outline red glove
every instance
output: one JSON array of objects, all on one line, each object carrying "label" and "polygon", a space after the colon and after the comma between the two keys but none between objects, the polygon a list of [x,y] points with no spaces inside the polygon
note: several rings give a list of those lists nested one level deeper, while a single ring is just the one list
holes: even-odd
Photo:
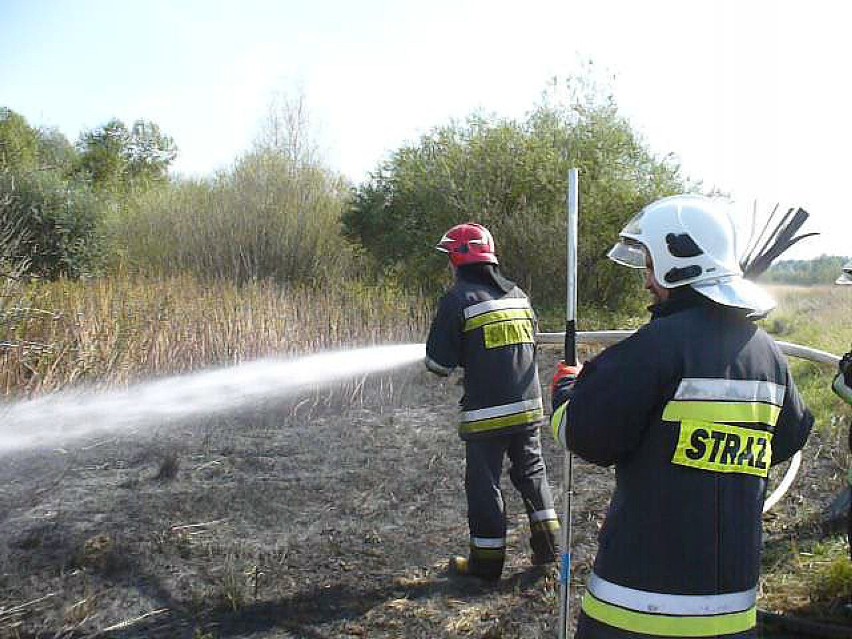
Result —
[{"label": "red glove", "polygon": [[554,395],[559,387],[576,380],[582,369],[582,364],[574,365],[567,365],[564,361],[560,361],[558,364],[551,383],[551,394]]}]

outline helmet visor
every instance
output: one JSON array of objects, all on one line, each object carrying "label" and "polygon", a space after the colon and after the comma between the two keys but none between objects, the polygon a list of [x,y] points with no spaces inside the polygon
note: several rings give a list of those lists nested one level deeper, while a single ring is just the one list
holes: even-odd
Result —
[{"label": "helmet visor", "polygon": [[615,244],[606,256],[613,261],[624,266],[637,269],[644,269],[647,265],[646,251],[643,245],[631,240],[623,239]]}]

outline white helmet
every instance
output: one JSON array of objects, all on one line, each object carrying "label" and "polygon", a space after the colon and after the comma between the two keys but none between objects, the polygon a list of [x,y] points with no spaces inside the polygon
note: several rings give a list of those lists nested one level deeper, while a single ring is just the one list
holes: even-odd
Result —
[{"label": "white helmet", "polygon": [[719,304],[746,309],[754,316],[763,316],[775,307],[775,301],[762,289],[744,278],[738,261],[735,228],[723,202],[698,195],[677,195],[652,202],[630,220],[620,233],[620,241],[608,252],[608,257],[618,263],[634,268],[646,268],[646,250],[652,261],[655,279],[663,287],[668,289],[686,285]]},{"label": "white helmet", "polygon": [[852,285],[852,261],[848,261],[843,267],[842,270],[842,274],[838,278],[835,283],[842,285]]}]

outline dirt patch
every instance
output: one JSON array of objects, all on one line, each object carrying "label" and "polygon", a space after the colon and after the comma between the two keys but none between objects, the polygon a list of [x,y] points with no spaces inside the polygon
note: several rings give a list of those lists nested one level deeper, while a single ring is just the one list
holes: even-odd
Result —
[{"label": "dirt patch", "polygon": [[[377,376],[340,389],[319,391],[287,403],[258,405],[248,414],[220,416],[191,424],[164,424],[153,432],[79,442],[72,448],[33,451],[3,458],[0,467],[0,636],[5,637],[340,637],[556,637],[559,591],[555,570],[531,568],[523,504],[505,481],[509,521],[508,560],[503,580],[495,585],[458,581],[444,572],[448,556],[466,553],[468,539],[463,488],[463,446],[454,432],[460,388],[456,379],[442,381],[417,368],[392,376]],[[767,544],[789,544],[802,520],[815,522],[843,480],[835,444],[815,438],[809,445],[800,478],[767,522]],[[577,610],[613,482],[612,471],[575,461],[573,611]],[[561,512],[563,457],[546,431],[542,436],[550,480]],[[557,355],[546,350],[541,357],[542,378],[546,380]]]}]

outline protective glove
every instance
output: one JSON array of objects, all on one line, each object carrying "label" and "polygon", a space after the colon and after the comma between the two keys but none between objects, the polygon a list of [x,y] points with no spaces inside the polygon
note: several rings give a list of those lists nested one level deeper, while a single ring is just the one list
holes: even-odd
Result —
[{"label": "protective glove", "polygon": [[563,360],[558,363],[552,380],[551,387],[552,409],[554,410],[568,399],[570,391],[581,372],[583,367],[582,364],[576,365],[568,365]]},{"label": "protective glove", "polygon": [[839,372],[843,374],[845,383],[848,387],[852,388],[852,351],[845,353],[844,355],[839,363]]}]

